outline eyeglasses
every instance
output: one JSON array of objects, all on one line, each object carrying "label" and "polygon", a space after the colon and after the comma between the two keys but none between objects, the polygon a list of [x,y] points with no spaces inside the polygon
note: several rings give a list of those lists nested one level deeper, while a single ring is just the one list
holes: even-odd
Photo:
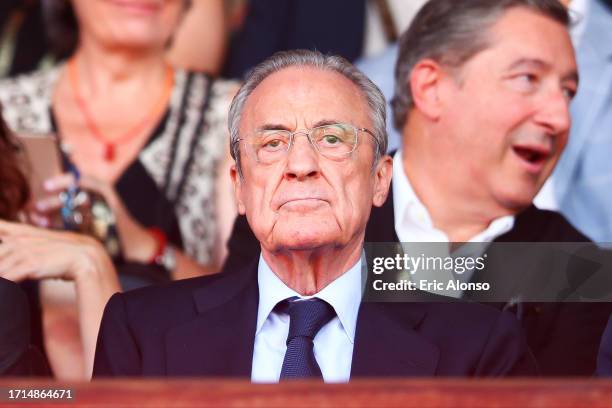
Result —
[{"label": "eyeglasses", "polygon": [[373,137],[378,145],[377,139],[371,131],[365,128],[358,128],[350,124],[336,123],[293,132],[285,130],[261,130],[246,138],[239,138],[234,143],[244,140],[248,150],[258,163],[269,164],[279,161],[287,155],[293,143],[295,136],[301,134],[306,136],[312,145],[322,156],[333,159],[342,159],[349,156],[357,147],[359,132],[365,132]]}]

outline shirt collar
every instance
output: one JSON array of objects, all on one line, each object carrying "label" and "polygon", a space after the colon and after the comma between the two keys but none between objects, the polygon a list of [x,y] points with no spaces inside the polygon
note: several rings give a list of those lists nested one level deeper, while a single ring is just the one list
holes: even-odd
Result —
[{"label": "shirt collar", "polygon": [[274,273],[260,254],[258,269],[259,300],[256,333],[260,331],[264,323],[274,308],[279,302],[291,297],[298,297],[304,299],[315,297],[324,300],[333,307],[349,340],[354,343],[355,332],[358,312],[361,300],[361,273],[362,261],[360,260],[352,267],[316,294],[311,296],[302,296],[288,286]]},{"label": "shirt collar", "polygon": [[[402,154],[402,150],[398,149],[393,158],[393,175],[392,179],[393,197],[396,231],[404,225],[408,225],[411,230],[432,231],[440,232],[437,234],[427,234],[428,237],[437,236],[444,236],[448,242],[448,237],[442,231],[438,231],[434,226],[427,208],[423,205],[414,191],[403,167]],[[492,221],[487,228],[470,239],[469,242],[490,242],[512,229],[514,225],[515,217],[511,215],[503,216]],[[421,241],[417,236],[414,241]]]},{"label": "shirt collar", "polygon": [[[402,150],[398,149],[393,158],[393,169],[392,182],[393,196],[394,212],[396,223],[408,220],[429,228],[434,228],[431,219],[427,210],[416,195],[408,179],[403,167],[402,154]],[[409,216],[409,211],[413,207],[415,211],[423,215],[422,220],[411,220],[412,217]]]}]

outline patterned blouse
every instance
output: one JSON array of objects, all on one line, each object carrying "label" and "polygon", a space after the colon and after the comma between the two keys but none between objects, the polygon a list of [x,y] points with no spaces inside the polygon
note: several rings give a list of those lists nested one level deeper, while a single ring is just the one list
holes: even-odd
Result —
[{"label": "patterned blouse", "polygon": [[[168,108],[138,156],[120,177],[115,187],[133,217],[145,226],[155,226],[164,230],[168,235],[169,240],[184,250],[187,255],[204,265],[213,262],[215,245],[219,245],[217,234],[215,191],[216,170],[228,146],[227,116],[231,99],[238,86],[235,82],[209,79],[205,74],[186,71],[177,69]],[[60,65],[48,71],[40,71],[0,81],[0,101],[3,109],[2,114],[9,127],[16,133],[37,134],[48,134],[57,132],[51,104],[54,87],[64,66]]]}]

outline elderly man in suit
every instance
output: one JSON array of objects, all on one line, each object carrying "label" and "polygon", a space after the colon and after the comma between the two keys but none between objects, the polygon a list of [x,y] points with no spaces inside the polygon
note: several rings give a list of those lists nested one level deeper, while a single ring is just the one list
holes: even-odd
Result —
[{"label": "elderly man in suit", "polygon": [[392,172],[392,159],[386,155],[385,101],[377,87],[343,58],[307,51],[281,52],[258,66],[249,76],[232,102],[229,120],[232,152],[237,164],[231,169],[239,212],[245,215],[260,245],[260,253],[253,263],[229,272],[115,295],[107,305],[100,331],[94,370],[94,376],[224,376],[247,377],[260,383],[296,378],[317,378],[340,383],[359,376],[423,376],[506,375],[530,368],[520,327],[512,315],[480,304],[448,301],[440,296],[422,293],[418,303],[362,303],[362,258],[365,229],[372,206],[381,206],[386,200]]},{"label": "elderly man in suit", "polygon": [[[366,230],[366,242],[581,242],[589,240],[558,213],[538,210],[531,202],[553,169],[567,141],[570,124],[569,106],[578,86],[577,67],[568,29],[570,19],[566,9],[556,0],[462,0],[431,0],[423,7],[399,41],[399,55],[395,72],[394,125],[402,135],[402,148],[393,154],[393,180],[390,194],[383,206],[373,208]],[[594,372],[598,345],[610,311],[610,304],[523,304],[517,309],[513,299],[502,299],[502,303],[516,312],[527,332],[528,341],[545,375],[590,375]],[[230,241],[225,270],[233,269],[257,256],[258,245],[244,218],[237,219]],[[464,274],[462,279],[476,281],[505,276],[515,276],[509,258],[496,263],[506,267],[488,271],[488,276]],[[554,271],[557,276],[565,276],[562,271]]]}]

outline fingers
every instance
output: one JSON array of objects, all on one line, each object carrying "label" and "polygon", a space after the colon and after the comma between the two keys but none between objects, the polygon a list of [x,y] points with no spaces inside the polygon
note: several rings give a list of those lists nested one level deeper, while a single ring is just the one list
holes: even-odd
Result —
[{"label": "fingers", "polygon": [[10,248],[8,248],[9,245],[4,241],[6,240],[2,240],[2,241],[0,244],[0,261],[1,261],[6,258],[10,255]]},{"label": "fingers", "polygon": [[95,245],[99,245],[93,238],[70,232],[48,230],[23,224],[8,222],[0,220],[0,277],[17,282],[26,279],[46,279],[50,278],[75,279],[83,260],[87,258],[85,254]]},{"label": "fingers", "polygon": [[26,264],[23,252],[16,249],[13,245],[3,242],[0,246],[0,277],[16,282],[19,282],[28,278],[29,277],[28,268]]},{"label": "fingers", "polygon": [[0,220],[0,240],[6,243],[7,242],[13,243],[17,242],[36,243],[39,241],[58,241],[62,239],[61,233],[56,231],[52,231],[21,223],[9,222]]},{"label": "fingers", "polygon": [[17,282],[27,279],[45,279],[49,278],[72,279],[72,262],[78,257],[79,249],[72,242],[67,243],[61,240],[38,237],[6,237],[0,245],[0,277]]},{"label": "fingers", "polygon": [[3,231],[7,231],[11,230],[12,226],[14,223],[2,220],[1,218],[0,221],[0,238]]},{"label": "fingers", "polygon": [[60,210],[64,203],[65,199],[64,195],[66,194],[63,190],[61,192],[51,195],[42,198],[35,202],[35,207],[36,211],[40,213],[41,216],[51,214],[56,212]]},{"label": "fingers", "polygon": [[51,218],[33,211],[32,211],[28,213],[29,220],[28,221],[34,225],[35,225],[42,228],[47,228],[51,227]]},{"label": "fingers", "polygon": [[14,222],[4,221],[0,219],[0,239],[5,236],[18,235],[22,235],[20,234],[26,233],[32,229],[33,227],[23,224]]},{"label": "fingers", "polygon": [[[67,193],[76,186],[77,181],[73,173],[64,173],[62,175],[48,179],[44,183],[45,190],[49,195],[40,199],[34,203],[34,210],[30,214],[31,221],[36,225],[42,227],[49,227],[51,224],[50,216],[58,213],[69,199],[71,207],[78,207],[89,204],[89,196],[86,191],[81,191],[74,195]],[[80,188],[87,190],[100,191],[105,184],[94,179],[88,178],[80,179],[78,183]]]},{"label": "fingers", "polygon": [[76,180],[73,173],[64,173],[60,175],[50,178],[45,181],[43,185],[45,190],[51,194],[60,192],[68,189],[76,184]]},{"label": "fingers", "polygon": [[30,278],[29,270],[23,263],[20,259],[13,260],[8,260],[13,262],[5,267],[4,265],[0,265],[0,277],[17,283],[21,282]]},{"label": "fingers", "polygon": [[49,226],[49,220],[42,218],[57,212],[61,209],[65,202],[67,197],[65,191],[76,186],[77,182],[79,187],[82,191],[74,199],[73,205],[78,206],[89,204],[89,198],[85,191],[95,192],[101,195],[113,209],[115,204],[119,199],[112,185],[105,181],[86,175],[81,175],[77,181],[73,173],[70,172],[48,179],[44,182],[44,190],[50,194],[34,203],[35,211],[40,217],[33,217],[37,225],[44,227]]},{"label": "fingers", "polygon": [[66,173],[50,178],[44,181],[43,186],[48,195],[38,200],[34,204],[35,211],[30,214],[30,217],[35,224],[39,226],[46,227],[51,223],[47,216],[58,212],[64,204],[66,197],[65,191],[75,186],[76,182],[74,175],[71,173]]}]

